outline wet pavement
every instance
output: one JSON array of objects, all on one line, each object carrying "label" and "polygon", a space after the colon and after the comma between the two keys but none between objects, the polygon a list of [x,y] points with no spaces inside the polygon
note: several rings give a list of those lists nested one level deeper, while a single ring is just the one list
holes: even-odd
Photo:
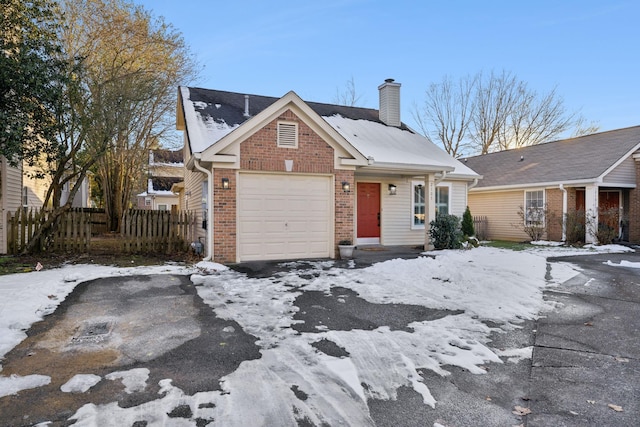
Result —
[{"label": "wet pavement", "polygon": [[[397,400],[368,400],[371,417],[377,426],[432,426],[435,422],[447,426],[511,426],[519,418],[524,426],[638,426],[640,422],[640,269],[610,266],[623,260],[640,262],[638,254],[606,254],[552,259],[548,262],[568,262],[579,266],[582,272],[561,286],[545,290],[545,299],[558,303],[555,310],[543,314],[537,321],[523,322],[517,330],[492,334],[492,349],[533,347],[533,359],[485,365],[486,375],[476,375],[449,365],[450,376],[442,376],[425,369],[419,371],[438,402],[434,409],[424,404],[421,394],[408,387],[399,388]],[[123,408],[158,399],[161,379],[172,378],[173,384],[191,395],[199,391],[220,390],[220,378],[236,370],[242,361],[261,358],[256,338],[244,332],[236,322],[216,318],[214,311],[202,301],[188,277],[166,275],[100,279],[80,284],[54,313],[28,330],[28,338],[6,355],[2,363],[2,376],[38,374],[51,376],[51,384],[0,399],[0,426],[26,426],[49,420],[52,426],[72,425],[68,418],[86,403],[117,402]],[[303,320],[292,327],[299,332],[315,332],[321,326],[332,330],[373,329],[382,325],[404,331],[412,321],[436,319],[456,312],[399,304],[371,304],[347,288],[333,287],[331,294],[308,291],[297,296],[295,320]],[[59,388],[76,373],[94,374],[104,378],[113,372],[148,368],[147,389],[130,394],[121,380],[101,381],[85,393],[63,393]],[[356,251],[355,259],[335,262],[334,267],[364,267],[385,259],[418,257],[420,248],[400,247]],[[268,277],[289,267],[281,263],[249,263],[233,267],[254,277]],[[345,349],[326,339],[313,344],[319,351],[337,357],[345,356]],[[187,404],[170,412],[177,418],[191,418]],[[205,426],[213,420],[202,419],[195,423]],[[515,418],[514,407],[525,411]]]}]

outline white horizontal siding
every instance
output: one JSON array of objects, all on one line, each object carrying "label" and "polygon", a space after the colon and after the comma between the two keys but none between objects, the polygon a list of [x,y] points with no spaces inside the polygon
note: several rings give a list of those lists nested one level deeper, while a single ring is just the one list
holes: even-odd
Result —
[{"label": "white horizontal siding", "polygon": [[0,161],[1,170],[0,171],[0,253],[4,254],[7,252],[6,231],[6,218],[8,212],[15,212],[21,205],[22,173],[20,168],[9,167],[6,159],[2,157]]},{"label": "white horizontal siding", "polygon": [[465,211],[467,206],[467,183],[465,182],[454,181],[451,183],[450,206],[450,213],[457,216],[461,218]]},{"label": "white horizontal siding", "polygon": [[472,216],[486,216],[488,221],[485,228],[486,232],[486,238],[492,240],[501,240],[522,241],[529,240],[528,236],[518,225],[523,221],[518,214],[519,209],[524,203],[524,190],[517,190],[506,192],[474,193],[472,191],[468,196],[468,203]]},{"label": "white horizontal siding", "polygon": [[[412,181],[381,179],[381,245],[420,245],[425,243],[425,228],[412,229],[412,208],[411,203]],[[467,204],[467,182],[451,182],[443,181],[441,185],[450,184],[450,213],[460,217],[464,214]],[[389,183],[396,185],[396,195],[389,195],[388,190]]]},{"label": "white horizontal siding", "polygon": [[199,239],[204,245],[205,251],[207,247],[206,240],[206,230],[202,228],[202,222],[205,218],[203,217],[202,200],[203,196],[202,191],[202,183],[207,179],[204,173],[185,170],[185,184],[184,209],[196,213],[196,232],[195,241]]},{"label": "white horizontal siding", "polygon": [[[412,216],[411,197],[411,182],[395,180],[383,180],[381,183],[381,244],[390,246],[397,245],[420,245],[425,243],[425,232],[423,228],[419,229],[411,229]],[[389,195],[388,190],[389,184],[393,184],[397,187],[395,195]]]},{"label": "white horizontal siding", "polygon": [[635,184],[636,182],[635,160],[630,156],[621,163],[608,174],[603,177],[603,183],[629,184]]}]

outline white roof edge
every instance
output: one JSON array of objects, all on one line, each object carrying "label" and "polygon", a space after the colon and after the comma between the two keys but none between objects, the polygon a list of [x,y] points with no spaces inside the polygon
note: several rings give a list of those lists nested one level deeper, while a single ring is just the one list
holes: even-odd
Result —
[{"label": "white roof edge", "polygon": [[623,156],[620,157],[614,164],[604,171],[602,175],[599,176],[603,178],[623,162],[630,156],[633,156],[634,159],[636,159],[636,155],[634,154],[640,147],[640,143],[638,143],[630,150]]},{"label": "white roof edge", "polygon": [[360,169],[375,170],[400,170],[405,171],[428,172],[434,172],[434,173],[446,171],[447,172],[451,172],[455,170],[455,167],[451,166],[443,165],[432,165],[414,164],[400,163],[378,162],[377,161],[372,165],[364,166]]},{"label": "white roof edge", "polygon": [[537,183],[517,184],[496,186],[480,187],[475,187],[469,190],[471,192],[494,191],[505,191],[523,188],[557,187],[561,185],[568,186],[575,186],[596,184],[598,186],[612,186],[610,182],[605,185],[598,176],[597,178],[569,181],[565,181],[543,182]]}]

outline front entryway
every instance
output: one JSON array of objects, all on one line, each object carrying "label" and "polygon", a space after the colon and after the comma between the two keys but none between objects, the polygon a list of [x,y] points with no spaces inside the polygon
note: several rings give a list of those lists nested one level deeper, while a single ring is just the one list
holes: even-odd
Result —
[{"label": "front entryway", "polygon": [[238,261],[276,260],[310,258],[331,258],[332,234],[332,180],[330,176],[282,174],[241,174],[239,175],[238,194]]},{"label": "front entryway", "polygon": [[357,183],[357,232],[358,242],[373,243],[379,243],[380,239],[380,183]]}]

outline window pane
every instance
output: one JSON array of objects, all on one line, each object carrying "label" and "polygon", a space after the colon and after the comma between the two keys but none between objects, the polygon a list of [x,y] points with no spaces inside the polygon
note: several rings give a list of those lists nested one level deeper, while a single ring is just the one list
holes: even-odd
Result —
[{"label": "window pane", "polygon": [[425,193],[424,186],[420,185],[414,185],[414,196],[413,219],[413,225],[425,225]]},{"label": "window pane", "polygon": [[437,214],[449,214],[449,187],[436,187],[436,210]]}]

